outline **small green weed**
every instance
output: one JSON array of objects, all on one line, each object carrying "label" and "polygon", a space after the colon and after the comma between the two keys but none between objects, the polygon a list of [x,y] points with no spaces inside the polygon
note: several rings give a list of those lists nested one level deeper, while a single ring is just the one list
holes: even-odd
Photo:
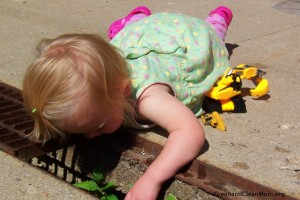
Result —
[{"label": "small green weed", "polygon": [[101,200],[118,200],[118,197],[114,194],[112,193],[116,186],[112,183],[111,182],[105,183],[104,182],[104,175],[99,168],[92,172],[92,180],[75,183],[74,186],[88,191],[94,194]]},{"label": "small green weed", "polygon": [[[106,183],[104,181],[104,175],[98,167],[92,174],[92,179],[88,181],[85,181],[77,183],[74,184],[75,187],[83,189],[88,191],[94,194],[101,200],[118,200],[118,198],[113,192],[116,187],[113,183],[110,182]],[[166,200],[177,200],[177,199],[173,194],[169,194],[166,198]]]}]

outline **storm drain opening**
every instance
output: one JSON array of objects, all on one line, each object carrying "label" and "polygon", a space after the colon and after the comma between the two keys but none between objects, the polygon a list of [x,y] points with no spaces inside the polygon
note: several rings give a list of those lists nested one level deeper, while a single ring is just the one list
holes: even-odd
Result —
[{"label": "storm drain opening", "polygon": [[28,135],[32,131],[34,124],[33,120],[24,106],[22,95],[20,90],[4,83],[0,81],[0,149],[5,152],[11,155],[29,163],[34,166],[46,171],[58,178],[71,184],[91,179],[90,171],[83,172],[83,171],[79,169],[78,160],[75,145],[77,143],[84,143],[87,139],[81,136],[70,137],[67,142],[60,139],[56,140],[52,140],[43,144],[39,143],[35,143],[29,140]]},{"label": "storm drain opening", "polygon": [[17,89],[7,85],[3,83],[0,83],[0,148],[11,155],[25,157],[30,157],[35,155],[27,155],[33,151],[37,153],[39,151],[32,142],[31,142],[26,138],[27,134],[31,131],[33,126],[33,122],[27,112],[24,108],[22,100],[21,92]]},{"label": "storm drain opening", "polygon": [[[59,178],[72,184],[78,182],[90,179],[90,173],[97,167],[101,167],[104,174],[108,174],[119,165],[121,160],[126,160],[129,164],[129,168],[137,163],[143,164],[145,170],[155,159],[159,154],[163,147],[156,143],[139,136],[138,132],[122,129],[111,135],[107,136],[103,136],[89,140],[82,136],[71,137],[67,142],[59,141],[52,141],[48,142],[44,145],[34,143],[27,138],[33,127],[33,121],[24,107],[20,90],[4,83],[0,82],[0,149],[5,152],[13,156],[26,161],[33,165],[42,169]],[[211,194],[215,195],[233,192],[237,193],[245,191],[253,193],[263,191],[267,193],[279,193],[277,191],[233,174],[208,164],[196,159],[184,168],[176,177],[176,179]],[[221,198],[230,199],[234,199],[229,196],[220,196]],[[283,199],[295,199],[286,195]],[[125,187],[121,183],[120,188]]]},{"label": "storm drain opening", "polygon": [[56,150],[74,143],[72,139],[65,144],[61,141],[57,142],[51,141],[44,145],[38,144],[33,142],[28,139],[28,134],[32,131],[34,123],[32,119],[29,114],[24,107],[21,91],[18,89],[1,82],[0,83],[0,149],[12,155],[24,160],[43,155],[49,152]]},{"label": "storm drain opening", "polygon": [[[0,83],[0,149],[9,154],[18,158],[26,161],[37,166],[40,166],[48,171],[51,165],[55,164],[56,168],[61,167],[59,168],[66,169],[61,171],[69,171],[76,177],[85,178],[77,172],[73,168],[72,170],[73,165],[70,167],[66,166],[64,162],[64,157],[62,157],[62,160],[57,159],[56,152],[59,151],[65,152],[62,154],[65,155],[69,147],[67,147],[75,142],[71,140],[69,143],[65,143],[51,141],[45,145],[34,143],[27,138],[28,134],[32,131],[34,123],[32,119],[29,114],[24,107],[21,91],[18,89],[1,82]],[[53,172],[57,173],[58,169]],[[45,164],[41,165],[42,161]]]}]

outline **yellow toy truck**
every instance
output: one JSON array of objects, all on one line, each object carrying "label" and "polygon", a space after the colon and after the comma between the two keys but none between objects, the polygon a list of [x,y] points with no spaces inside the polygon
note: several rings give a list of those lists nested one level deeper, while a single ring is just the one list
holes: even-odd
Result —
[{"label": "yellow toy truck", "polygon": [[241,95],[242,90],[242,79],[252,80],[256,87],[250,90],[250,95],[257,97],[263,96],[269,92],[269,85],[267,80],[261,77],[267,73],[252,66],[241,64],[234,68],[228,68],[222,77],[216,82],[214,86],[206,95],[206,97],[203,103],[203,107],[206,112],[207,113],[201,116],[202,121],[204,124],[208,124],[220,130],[226,130],[224,122],[222,118],[218,113],[227,112],[236,112],[240,113],[247,112],[245,103]]}]

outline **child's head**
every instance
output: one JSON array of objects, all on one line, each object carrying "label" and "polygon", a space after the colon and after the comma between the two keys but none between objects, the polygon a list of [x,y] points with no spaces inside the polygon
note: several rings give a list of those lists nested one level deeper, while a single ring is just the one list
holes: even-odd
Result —
[{"label": "child's head", "polygon": [[[123,91],[129,79],[125,61],[117,50],[111,45],[99,36],[87,34],[67,34],[51,40],[45,40],[40,43],[40,55],[28,69],[24,79],[23,88],[23,96],[25,104],[34,119],[35,124],[31,136],[35,139],[45,141],[59,134],[63,136],[65,130],[75,132],[86,131],[80,124],[80,116],[84,122],[85,118],[85,114],[90,115],[86,118],[93,118],[95,124],[98,119],[101,126],[112,118],[122,118],[123,112],[123,107],[126,103]],[[106,117],[108,112],[110,112],[110,117]],[[77,131],[76,126],[80,126]],[[109,119],[100,119],[101,117]]]}]

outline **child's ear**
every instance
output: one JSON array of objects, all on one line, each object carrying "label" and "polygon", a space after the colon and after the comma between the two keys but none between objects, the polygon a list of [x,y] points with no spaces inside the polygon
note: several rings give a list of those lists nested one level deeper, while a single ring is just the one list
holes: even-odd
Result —
[{"label": "child's ear", "polygon": [[131,88],[128,80],[127,79],[124,83],[123,88],[122,86],[124,96],[127,97],[129,97],[131,92]]}]

